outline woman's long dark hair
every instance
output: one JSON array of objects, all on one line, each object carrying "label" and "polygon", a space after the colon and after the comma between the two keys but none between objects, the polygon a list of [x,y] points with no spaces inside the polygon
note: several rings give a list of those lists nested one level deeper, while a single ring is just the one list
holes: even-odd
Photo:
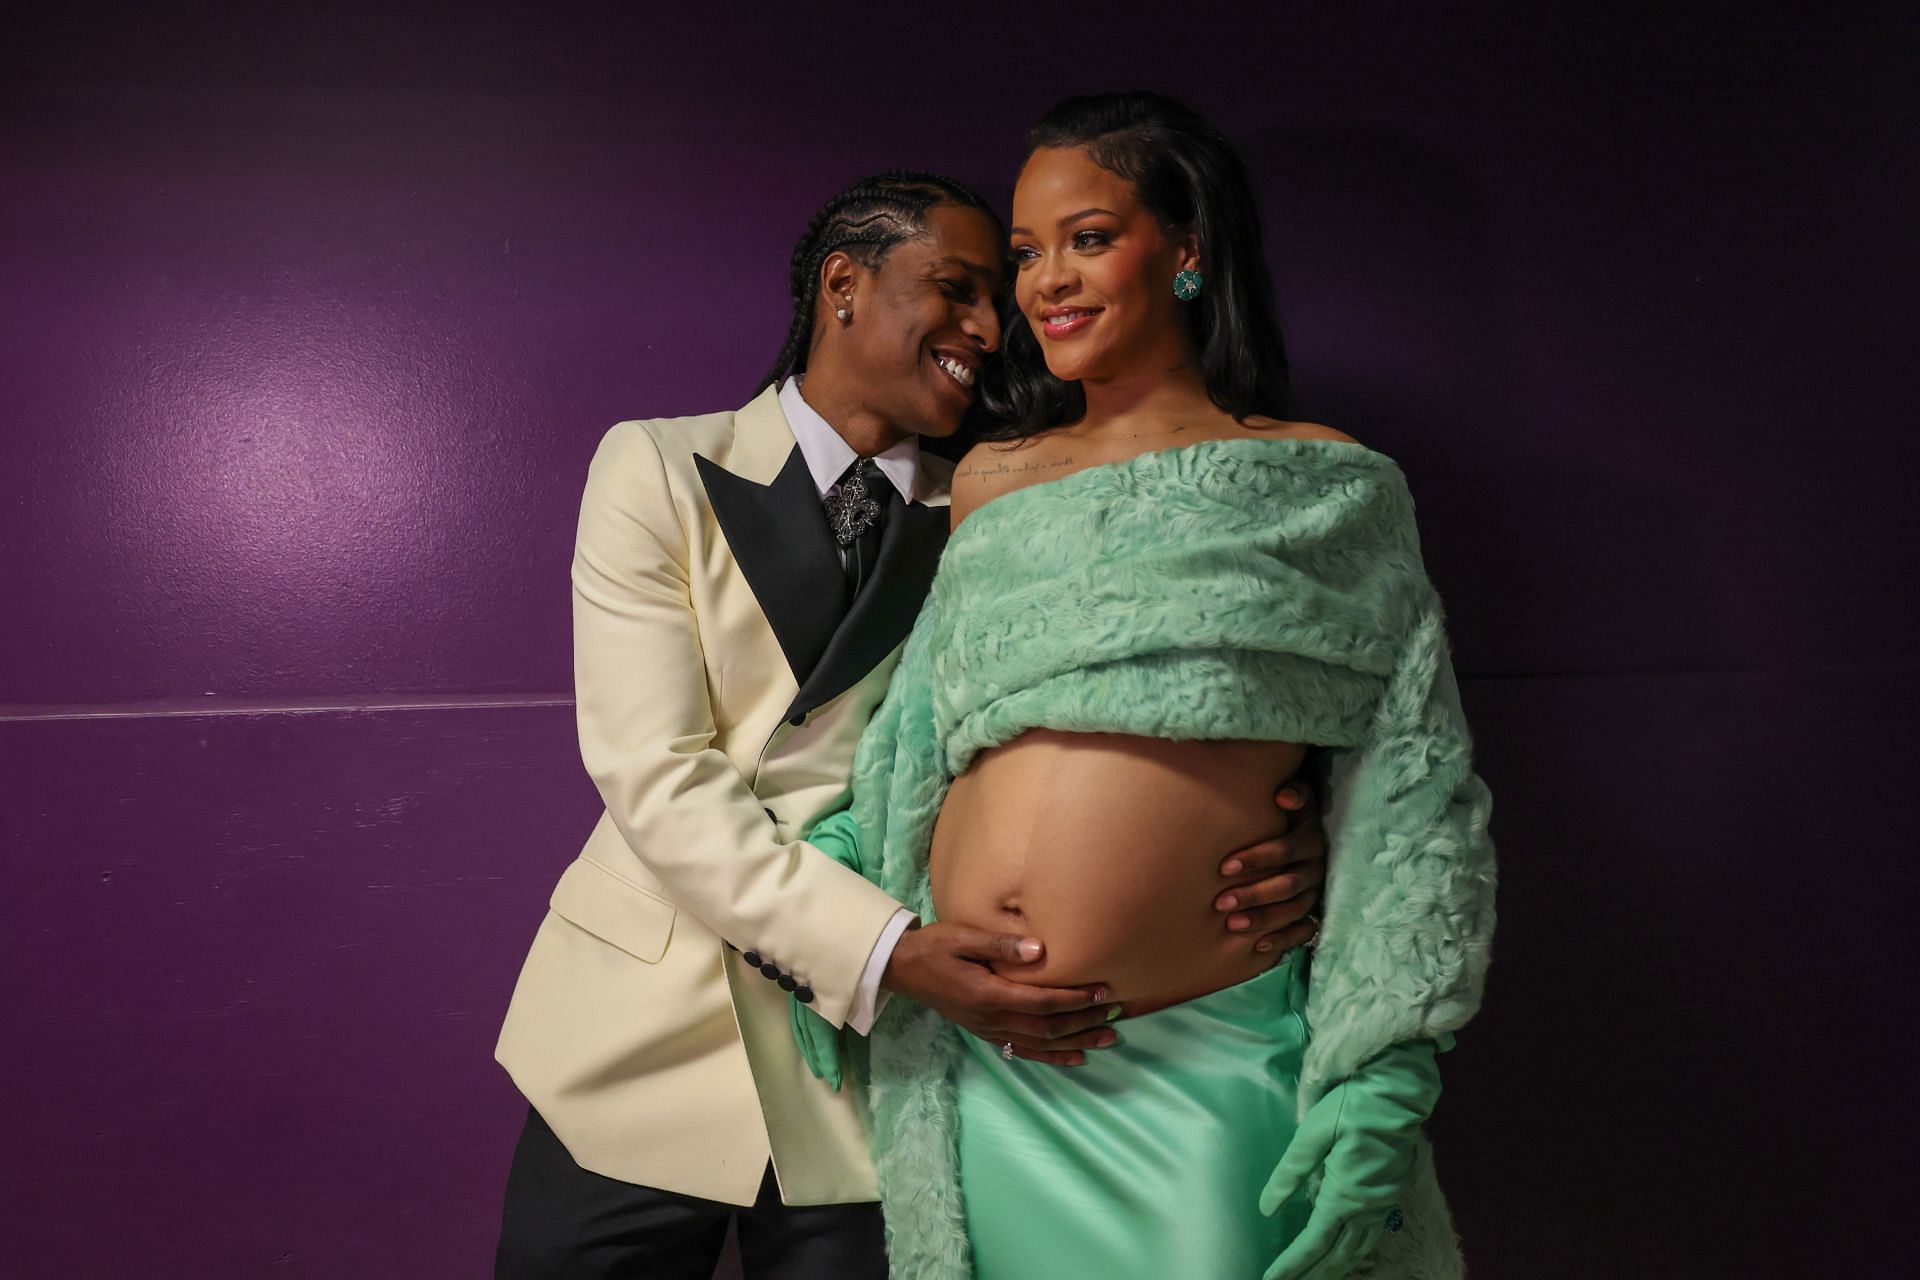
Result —
[{"label": "woman's long dark hair", "polygon": [[[1239,420],[1255,414],[1283,419],[1289,412],[1288,365],[1262,246],[1261,223],[1245,163],[1224,136],[1188,106],[1158,93],[1138,91],[1069,98],[1055,106],[1028,134],[1028,149],[1083,147],[1097,164],[1132,183],[1142,204],[1169,235],[1194,234],[1205,284],[1200,298],[1187,305],[1211,400]],[[982,383],[982,402],[992,424],[979,431],[986,439],[1017,439],[1084,417],[1086,401],[1080,384],[1063,382],[1050,373],[1028,322],[1009,298],[1003,318],[1005,357]]]}]

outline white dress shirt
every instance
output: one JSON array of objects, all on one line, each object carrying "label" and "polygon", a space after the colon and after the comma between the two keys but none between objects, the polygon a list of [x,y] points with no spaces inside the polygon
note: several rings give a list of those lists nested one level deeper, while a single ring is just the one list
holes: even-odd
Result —
[{"label": "white dress shirt", "polygon": [[[779,391],[779,401],[819,493],[824,497],[858,458],[857,453],[834,428],[803,399],[798,378],[788,378]],[[892,917],[877,940],[865,966],[845,1024],[857,1034],[868,1035],[889,994],[878,987],[901,935],[917,920],[916,914],[903,907]],[[917,436],[910,436],[874,457],[874,462],[907,502],[914,499],[919,473],[919,448]]]}]

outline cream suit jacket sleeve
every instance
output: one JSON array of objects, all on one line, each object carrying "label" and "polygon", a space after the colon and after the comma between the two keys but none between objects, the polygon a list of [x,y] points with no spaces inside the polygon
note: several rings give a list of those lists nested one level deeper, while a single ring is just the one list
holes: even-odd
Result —
[{"label": "cream suit jacket sleeve", "polygon": [[781,843],[768,815],[735,764],[714,745],[717,727],[689,585],[689,544],[674,504],[658,446],[644,430],[611,432],[592,462],[582,507],[572,571],[577,718],[583,760],[629,853],[666,888],[674,903],[742,950],[757,951],[813,988],[813,1008],[837,1027],[845,1022],[870,953],[901,904],[855,873],[803,842]]}]

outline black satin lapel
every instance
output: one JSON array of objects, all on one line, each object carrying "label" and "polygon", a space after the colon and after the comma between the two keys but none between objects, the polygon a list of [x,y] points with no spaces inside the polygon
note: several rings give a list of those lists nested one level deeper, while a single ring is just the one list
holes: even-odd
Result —
[{"label": "black satin lapel", "polygon": [[864,678],[909,633],[930,589],[948,535],[949,515],[947,508],[904,503],[895,491],[873,577],[862,590],[819,661],[801,687],[786,716],[790,720],[828,702]]},{"label": "black satin lapel", "polygon": [[840,619],[846,584],[815,484],[797,445],[779,474],[766,486],[736,475],[701,455],[694,461],[724,537],[780,645],[797,682],[805,684],[828,647]]}]

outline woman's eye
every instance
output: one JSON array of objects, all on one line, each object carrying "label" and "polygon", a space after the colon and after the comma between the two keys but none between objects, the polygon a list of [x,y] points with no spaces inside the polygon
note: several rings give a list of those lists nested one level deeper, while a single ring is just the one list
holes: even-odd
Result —
[{"label": "woman's eye", "polygon": [[1106,232],[1094,230],[1082,230],[1074,234],[1073,242],[1076,248],[1081,249],[1095,248],[1104,245],[1109,241]]},{"label": "woman's eye", "polygon": [[1017,266],[1023,266],[1038,257],[1038,252],[1029,246],[1017,246],[1011,250],[1011,258]]}]

